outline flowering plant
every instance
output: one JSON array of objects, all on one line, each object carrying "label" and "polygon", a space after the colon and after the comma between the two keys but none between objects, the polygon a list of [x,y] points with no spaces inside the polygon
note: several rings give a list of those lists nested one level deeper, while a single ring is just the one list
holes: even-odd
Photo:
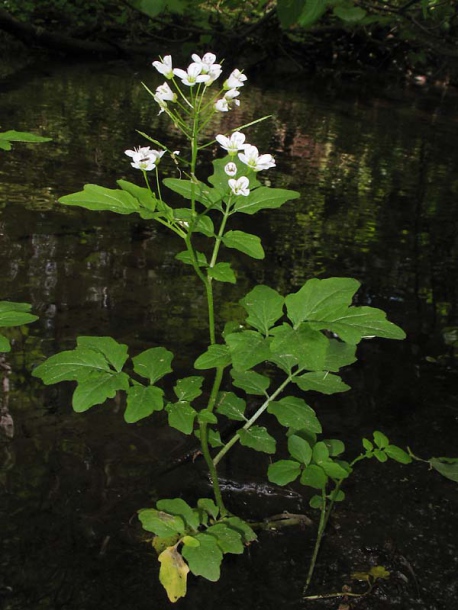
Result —
[{"label": "flowering plant", "polygon": [[[240,302],[247,315],[244,323],[229,321],[219,336],[213,287],[215,282],[236,283],[237,276],[229,260],[221,260],[221,255],[233,249],[255,259],[265,258],[261,240],[257,235],[228,227],[234,215],[277,208],[299,197],[299,192],[266,186],[258,175],[275,167],[275,158],[247,142],[244,131],[258,120],[226,134],[206,135],[218,121],[218,116],[238,106],[247,76],[236,69],[218,86],[223,69],[211,52],[201,56],[194,54],[187,69],[174,68],[172,57],[168,55],[152,64],[166,80],[153,91],[145,86],[161,113],[165,113],[189,141],[189,152],[174,151],[150,136],[143,134],[153,147],[143,146],[125,151],[133,167],[143,172],[144,187],[121,179],[116,190],[87,184],[82,191],[60,198],[62,204],[125,214],[138,213],[143,219],[158,222],[177,235],[185,248],[175,256],[193,269],[206,294],[209,337],[207,349],[194,361],[192,375],[176,380],[172,396],[166,396],[160,380],[172,372],[173,354],[163,346],[153,346],[129,359],[128,348],[109,337],[78,337],[75,349],[56,354],[35,369],[34,374],[48,384],[76,380],[72,402],[74,410],[80,413],[121,393],[125,393],[124,421],[134,423],[165,409],[169,425],[187,435],[196,435],[213,484],[213,498],[200,498],[194,508],[180,498],[159,500],[154,507],[138,511],[143,528],[155,535],[153,542],[161,564],[159,577],[171,602],[185,595],[188,571],[213,581],[218,579],[224,553],[242,554],[245,545],[257,537],[249,523],[226,508],[218,477],[217,465],[237,444],[272,455],[276,453],[276,440],[269,429],[275,419],[285,430],[291,459],[274,462],[269,469],[269,479],[282,486],[298,478],[302,483],[322,492],[311,503],[324,513],[343,496],[339,485],[351,473],[353,465],[339,459],[344,445],[336,440],[317,440],[322,430],[318,416],[300,395],[308,390],[330,394],[349,390],[337,372],[355,361],[356,345],[363,339],[376,336],[402,340],[404,332],[389,321],[381,310],[351,305],[360,283],[350,278],[309,279],[297,292],[284,296],[267,285],[256,285]],[[216,144],[220,148],[208,181],[197,175],[199,155]],[[411,458],[382,440],[382,447],[366,449],[367,457],[378,455],[406,462]],[[178,167],[178,177],[160,178],[161,160],[169,153]],[[163,186],[182,197],[183,207],[172,207],[163,195]],[[228,418],[239,427],[230,438],[221,437],[221,423]],[[199,251],[195,245],[196,233],[208,239],[208,246]],[[278,368],[275,378],[266,373],[265,363]],[[253,406],[247,407],[247,396]]]}]

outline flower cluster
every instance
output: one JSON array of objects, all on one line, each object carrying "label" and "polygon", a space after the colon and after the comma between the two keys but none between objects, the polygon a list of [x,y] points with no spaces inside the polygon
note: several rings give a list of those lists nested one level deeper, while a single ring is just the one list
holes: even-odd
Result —
[{"label": "flower cluster", "polygon": [[135,168],[144,171],[150,171],[155,168],[158,164],[165,151],[152,150],[150,147],[139,147],[132,150],[126,150],[125,154],[132,158],[131,166]]},{"label": "flower cluster", "polygon": [[[230,156],[238,155],[239,160],[254,172],[265,170],[275,166],[275,160],[271,154],[266,154],[260,155],[256,146],[245,143],[245,136],[243,133],[236,131],[229,137],[220,134],[216,136],[216,140],[224,150],[228,152]],[[238,169],[235,163],[232,161],[225,165],[225,173],[231,177],[228,182],[230,188],[233,194],[247,196],[249,195],[249,179],[244,176],[235,179]]]}]

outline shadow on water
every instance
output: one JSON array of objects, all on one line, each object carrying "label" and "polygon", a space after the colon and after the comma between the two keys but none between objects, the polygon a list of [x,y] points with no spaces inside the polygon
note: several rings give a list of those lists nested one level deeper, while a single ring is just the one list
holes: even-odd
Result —
[{"label": "shadow on water", "polygon": [[[143,79],[151,88],[160,84],[156,75],[123,64],[56,66],[0,93],[2,129],[32,130],[54,138],[50,144],[33,147],[18,145],[0,160],[0,298],[31,302],[40,319],[23,334],[13,334],[14,348],[6,362],[12,369],[9,395],[3,394],[2,405],[14,421],[0,439],[0,606],[6,610],[38,609],[137,610],[170,607],[157,580],[157,562],[152,548],[139,540],[136,510],[162,497],[184,496],[190,501],[210,488],[202,467],[185,462],[169,467],[192,449],[188,439],[166,426],[161,414],[154,421],[127,426],[122,419],[122,406],[113,401],[82,416],[72,413],[70,383],[44,389],[29,373],[46,356],[73,346],[77,334],[111,335],[129,345],[132,354],[151,346],[164,345],[176,353],[175,366],[184,373],[207,341],[203,297],[191,274],[176,261],[177,242],[163,231],[136,218],[61,208],[55,200],[92,182],[114,188],[116,178],[139,180],[122,151],[141,143],[137,128],[177,149],[185,145],[157,112],[140,84]],[[456,95],[406,91],[394,101],[387,96],[336,92],[310,82],[282,88],[246,87],[241,108],[211,128],[223,133],[260,115],[273,114],[271,122],[250,128],[249,140],[277,157],[277,170],[268,176],[275,185],[301,190],[301,200],[246,221],[245,230],[263,235],[267,256],[263,262],[233,258],[239,279],[237,287],[225,285],[220,324],[237,312],[237,300],[258,281],[285,293],[298,288],[307,278],[351,275],[363,282],[358,302],[383,308],[409,335],[405,342],[368,342],[360,348],[360,362],[344,376],[353,389],[347,394],[310,400],[322,419],[327,436],[343,438],[352,455],[358,454],[360,438],[380,428],[398,445],[411,447],[419,456],[458,455],[457,355],[447,343],[447,328],[458,326],[457,302],[458,256],[458,120]],[[458,593],[458,486],[419,465],[364,463],[346,487],[347,500],[336,512],[318,562],[313,592],[339,591],[352,572],[383,564],[392,575],[370,597],[348,602],[350,608],[444,610],[455,606]],[[181,608],[347,608],[336,601],[298,602],[312,548],[313,530],[263,533],[244,555],[225,559],[222,578],[217,584],[191,578],[188,597],[178,603]],[[308,497],[301,488],[277,489],[264,485],[268,457],[239,448],[222,468],[229,508],[255,520],[283,510],[309,512]],[[174,164],[164,162],[165,172],[174,176]]]}]

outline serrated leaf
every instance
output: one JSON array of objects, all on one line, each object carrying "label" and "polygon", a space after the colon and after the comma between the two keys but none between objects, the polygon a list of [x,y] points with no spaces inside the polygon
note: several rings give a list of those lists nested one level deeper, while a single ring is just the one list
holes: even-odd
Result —
[{"label": "serrated leaf", "polygon": [[289,318],[296,327],[303,321],[327,320],[330,315],[337,311],[346,310],[351,303],[354,295],[360,285],[358,281],[352,278],[330,278],[321,280],[316,278],[307,281],[298,292],[288,295],[285,300]]},{"label": "serrated leaf", "polygon": [[220,392],[218,395],[216,405],[216,411],[221,414],[232,420],[239,421],[246,421],[244,414],[246,406],[246,401],[236,395],[232,392]]},{"label": "serrated leaf", "polygon": [[284,298],[278,292],[267,286],[262,285],[258,285],[245,296],[240,302],[248,314],[247,323],[265,335],[267,335],[270,329],[283,315]]},{"label": "serrated leaf", "polygon": [[190,402],[201,395],[202,393],[201,387],[205,377],[199,376],[190,376],[185,378],[178,380],[174,388],[174,392],[177,397],[179,401],[188,401]]},{"label": "serrated leaf", "polygon": [[452,481],[458,482],[458,458],[447,458],[442,457],[438,458],[431,458],[428,463],[438,472],[443,476]]},{"label": "serrated leaf", "polygon": [[223,557],[223,553],[218,545],[216,538],[206,533],[198,533],[195,537],[201,544],[197,547],[183,547],[182,553],[188,564],[192,573],[196,576],[202,576],[208,580],[215,582],[220,578],[220,565]]},{"label": "serrated leaf", "polygon": [[[31,305],[27,303],[19,303],[7,301],[0,301],[0,327],[9,327],[20,326],[31,323],[38,320],[38,316],[29,313]],[[8,350],[0,350],[3,351],[10,351]]]},{"label": "serrated leaf", "polygon": [[304,439],[297,435],[292,434],[288,439],[288,450],[291,456],[303,465],[307,466],[310,464],[312,457],[312,448],[308,442]]},{"label": "serrated leaf", "polygon": [[260,395],[265,395],[270,384],[270,380],[269,378],[254,371],[237,371],[232,368],[231,373],[234,386],[244,390],[247,394]]},{"label": "serrated leaf", "polygon": [[244,330],[245,331],[229,334],[224,338],[229,348],[231,359],[234,369],[241,371],[246,371],[252,368],[258,364],[269,359],[270,353],[269,342],[265,337],[256,331]]},{"label": "serrated leaf", "polygon": [[62,204],[72,206],[77,206],[92,210],[104,211],[110,211],[124,215],[139,212],[141,207],[137,199],[128,192],[120,189],[110,189],[96,185],[91,184],[87,184],[82,191],[61,197],[58,201]]},{"label": "serrated leaf", "polygon": [[179,599],[186,596],[187,588],[187,575],[190,571],[189,567],[183,559],[176,546],[172,546],[167,548],[159,555],[158,560],[161,564],[159,572],[159,580],[166,591],[169,601],[174,603]]},{"label": "serrated leaf", "polygon": [[221,522],[209,527],[206,531],[206,533],[215,537],[219,546],[223,553],[242,554],[244,550],[241,533],[232,527],[226,522]]},{"label": "serrated leaf", "polygon": [[235,284],[237,280],[234,272],[230,264],[226,262],[220,262],[213,267],[209,267],[207,271],[208,276],[218,281],[222,282],[231,283]]},{"label": "serrated leaf", "polygon": [[89,373],[94,371],[107,372],[111,370],[108,363],[103,355],[90,349],[77,348],[77,349],[62,352],[51,357],[34,369],[32,375],[41,379],[45,385],[55,384],[62,381],[83,380]]},{"label": "serrated leaf", "polygon": [[168,414],[168,421],[169,425],[187,435],[192,434],[194,421],[197,413],[187,401],[181,401],[176,403],[170,403],[165,407]]},{"label": "serrated leaf", "polygon": [[124,373],[112,373],[93,371],[86,376],[83,380],[78,380],[78,384],[72,398],[72,404],[74,411],[79,413],[84,412],[93,406],[104,403],[109,398],[114,398],[118,390],[127,390],[129,387],[129,377]]},{"label": "serrated leaf", "polygon": [[241,231],[233,230],[228,232],[222,237],[222,241],[226,247],[234,249],[246,254],[251,257],[259,260],[264,259],[265,255],[262,245],[261,240],[258,236]]},{"label": "serrated leaf", "polygon": [[281,425],[298,429],[304,428],[319,434],[322,430],[321,425],[314,411],[302,398],[291,397],[285,397],[279,401],[272,401],[267,408],[268,412],[274,415]]},{"label": "serrated leaf", "polygon": [[178,534],[184,534],[186,529],[185,524],[182,518],[178,516],[169,514],[155,509],[142,509],[138,511],[138,516],[143,528],[147,531],[155,534],[158,536],[166,538]]},{"label": "serrated leaf", "polygon": [[269,465],[267,474],[269,481],[278,485],[282,486],[286,485],[295,480],[296,480],[299,475],[301,470],[300,465],[297,461],[289,460],[280,460]]},{"label": "serrated leaf", "polygon": [[194,363],[194,367],[199,370],[204,370],[212,368],[225,367],[231,364],[231,355],[228,346],[224,345],[214,344],[215,345],[210,345],[206,352],[205,352],[198,357]]},{"label": "serrated leaf", "polygon": [[303,485],[311,487],[315,489],[325,489],[328,479],[326,474],[323,469],[319,466],[314,464],[309,464],[303,471],[301,475],[300,481]]},{"label": "serrated leaf", "polygon": [[168,514],[181,517],[189,528],[196,530],[199,526],[199,520],[198,515],[182,498],[174,498],[172,499],[165,499],[159,500],[156,504],[157,509]]},{"label": "serrated leaf", "polygon": [[240,443],[244,446],[254,449],[254,450],[270,454],[274,454],[276,450],[276,440],[270,435],[265,427],[257,426],[252,426],[249,430],[239,429],[237,433],[240,439]]},{"label": "serrated leaf", "polygon": [[163,392],[160,388],[153,386],[133,386],[128,388],[127,393],[127,406],[124,414],[124,418],[127,423],[134,423],[151,415],[154,411],[158,411],[162,410],[164,405],[163,396]]},{"label": "serrated leaf", "polygon": [[279,208],[285,203],[299,197],[300,193],[290,190],[262,186],[251,191],[249,195],[245,197],[239,197],[236,201],[233,207],[233,211],[252,215],[261,210]]},{"label": "serrated leaf", "polygon": [[299,376],[294,377],[293,382],[297,384],[299,388],[305,391],[314,391],[329,395],[344,392],[349,390],[351,387],[344,383],[340,377],[326,371],[312,371]]},{"label": "serrated leaf", "polygon": [[128,347],[124,344],[120,344],[111,337],[78,336],[77,343],[78,348],[86,348],[101,353],[108,362],[113,366],[116,371],[120,372],[128,358]]},{"label": "serrated leaf", "polygon": [[171,363],[174,357],[172,353],[163,347],[157,347],[146,350],[133,358],[134,371],[142,377],[149,379],[151,386],[165,375],[172,372]]}]

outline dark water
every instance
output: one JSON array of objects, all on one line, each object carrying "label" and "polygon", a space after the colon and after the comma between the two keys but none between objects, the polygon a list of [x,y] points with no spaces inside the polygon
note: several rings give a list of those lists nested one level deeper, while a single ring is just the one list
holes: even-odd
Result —
[{"label": "dark water", "polygon": [[[16,332],[14,349],[6,360],[11,366],[10,393],[2,398],[14,421],[14,437],[0,437],[0,607],[7,609],[143,610],[170,607],[157,580],[157,562],[151,547],[140,541],[135,511],[159,498],[182,495],[190,501],[208,491],[204,470],[187,464],[168,470],[167,466],[189,449],[188,440],[165,426],[162,417],[136,425],[124,425],[120,406],[112,403],[79,416],[72,412],[70,383],[44,389],[29,371],[47,355],[73,346],[77,334],[110,335],[130,346],[131,352],[162,344],[176,353],[175,366],[181,374],[206,345],[205,301],[190,271],[174,260],[179,244],[164,231],[137,218],[62,208],[55,200],[92,182],[114,188],[116,178],[140,179],[122,152],[142,142],[135,130],[140,128],[177,150],[185,145],[150,103],[140,81],[156,87],[156,75],[121,64],[59,66],[29,73],[0,87],[1,129],[31,130],[53,137],[53,143],[32,147],[17,144],[0,158],[0,299],[31,302],[40,319],[23,334]],[[231,318],[239,298],[259,281],[286,293],[299,287],[307,278],[351,275],[363,283],[358,302],[380,307],[409,334],[406,342],[370,341],[360,348],[360,362],[344,376],[353,389],[350,393],[312,402],[325,424],[326,436],[343,438],[352,456],[359,452],[359,438],[381,428],[396,445],[409,445],[418,456],[458,456],[457,356],[443,338],[447,328],[458,326],[457,298],[458,274],[458,95],[452,91],[385,91],[379,94],[330,88],[326,83],[282,82],[275,87],[250,85],[243,93],[241,110],[224,117],[214,131],[223,132],[264,114],[274,114],[269,122],[250,128],[249,140],[277,157],[277,169],[268,173],[273,185],[299,189],[303,198],[275,211],[244,219],[245,230],[263,235],[266,261],[251,261],[240,255],[231,259],[239,278],[238,286],[221,285],[219,295],[225,298],[218,322]],[[336,512],[317,569],[313,592],[339,591],[351,572],[383,564],[392,574],[371,597],[352,601],[350,608],[443,610],[455,607],[458,590],[458,486],[419,464],[410,466],[364,463],[346,487],[347,500]],[[312,530],[263,534],[244,556],[225,559],[222,580],[216,583],[190,578],[188,598],[179,602],[180,608],[338,608],[339,601],[299,602],[312,545]],[[276,493],[261,486],[269,457],[239,448],[221,471],[234,484],[226,491],[229,508],[250,519],[284,510],[309,512],[306,495]],[[164,170],[173,176],[174,167],[164,163]]]}]

